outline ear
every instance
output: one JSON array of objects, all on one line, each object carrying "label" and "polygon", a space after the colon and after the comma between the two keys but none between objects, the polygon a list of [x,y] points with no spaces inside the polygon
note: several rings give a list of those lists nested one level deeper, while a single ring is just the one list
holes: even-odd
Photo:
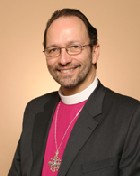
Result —
[{"label": "ear", "polygon": [[92,62],[94,65],[97,64],[97,60],[98,60],[100,52],[100,47],[98,43],[97,45],[93,46],[92,55]]}]

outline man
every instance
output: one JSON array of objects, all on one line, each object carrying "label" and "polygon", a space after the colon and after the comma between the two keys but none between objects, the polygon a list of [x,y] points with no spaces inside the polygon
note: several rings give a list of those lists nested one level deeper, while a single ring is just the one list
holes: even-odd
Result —
[{"label": "man", "polygon": [[97,30],[89,23],[87,18],[80,11],[73,9],[63,9],[54,12],[51,18],[48,22],[44,34],[44,52],[46,59],[48,69],[54,80],[60,84],[60,88],[58,92],[49,93],[35,99],[28,103],[25,111],[23,123],[23,128],[22,132],[11,168],[9,172],[9,176],[140,176],[140,102],[131,98],[115,93],[101,84],[96,75],[97,66],[97,62],[99,55],[99,45],[97,41]]}]

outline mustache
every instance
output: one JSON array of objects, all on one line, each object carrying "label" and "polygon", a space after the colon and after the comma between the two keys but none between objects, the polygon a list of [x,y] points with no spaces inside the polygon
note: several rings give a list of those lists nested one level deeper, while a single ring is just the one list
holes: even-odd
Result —
[{"label": "mustache", "polygon": [[80,64],[68,64],[66,65],[58,65],[54,67],[54,69],[59,70],[72,69],[76,68],[80,66]]}]

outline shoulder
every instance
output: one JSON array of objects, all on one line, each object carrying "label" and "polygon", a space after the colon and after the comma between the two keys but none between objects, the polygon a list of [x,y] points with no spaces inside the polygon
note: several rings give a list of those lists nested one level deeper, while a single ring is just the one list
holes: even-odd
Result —
[{"label": "shoulder", "polygon": [[51,99],[56,97],[57,95],[58,97],[58,91],[54,91],[56,92],[47,93],[37,97],[28,102],[28,103],[32,104],[36,103],[34,104],[39,103],[44,103],[50,100]]},{"label": "shoulder", "polygon": [[40,108],[40,111],[43,107],[44,109],[44,104],[46,104],[46,103],[55,99],[58,99],[59,95],[57,91],[49,93],[47,93],[38,97],[37,97],[33,99],[27,103],[27,109],[33,110],[32,109],[35,111],[35,110],[39,111]]},{"label": "shoulder", "polygon": [[127,95],[122,94],[117,92],[115,92],[108,88],[106,88],[106,95],[107,97],[112,99],[113,102],[119,103],[123,104],[124,103],[128,104],[126,103],[130,104],[128,103],[133,104],[140,104],[140,101],[136,99],[134,99],[134,98]]},{"label": "shoulder", "polygon": [[124,110],[125,111],[134,111],[138,108],[140,108],[140,101],[136,99],[135,99],[132,97],[119,93],[115,92],[110,89],[106,87],[103,87],[106,89],[106,93],[104,99],[104,104],[110,104],[110,107],[114,107],[114,108],[119,110],[120,109]]},{"label": "shoulder", "polygon": [[30,124],[30,126],[32,126],[31,124],[35,123],[34,122],[34,119],[36,115],[37,114],[41,112],[44,112],[45,104],[47,104],[58,99],[59,97],[59,96],[58,92],[53,92],[51,93],[47,93],[38,97],[35,98],[28,102],[27,104],[24,112],[23,125],[24,126],[28,124]]}]

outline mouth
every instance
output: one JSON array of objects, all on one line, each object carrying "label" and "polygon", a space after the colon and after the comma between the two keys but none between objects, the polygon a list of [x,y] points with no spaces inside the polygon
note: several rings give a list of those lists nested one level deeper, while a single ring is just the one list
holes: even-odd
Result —
[{"label": "mouth", "polygon": [[74,74],[78,67],[79,69],[79,66],[78,66],[72,66],[74,67],[70,67],[60,68],[56,70],[61,74],[68,75]]}]

